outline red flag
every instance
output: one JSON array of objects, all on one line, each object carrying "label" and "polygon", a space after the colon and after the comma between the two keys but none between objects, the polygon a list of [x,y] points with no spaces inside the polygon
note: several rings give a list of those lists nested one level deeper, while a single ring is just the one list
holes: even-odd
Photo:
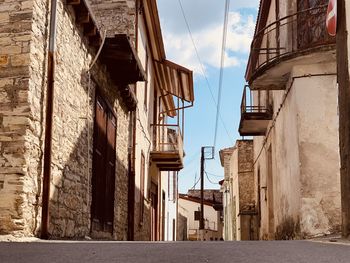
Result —
[{"label": "red flag", "polygon": [[329,35],[334,36],[336,35],[337,27],[337,0],[329,0],[329,3],[327,11],[326,24],[327,30]]}]

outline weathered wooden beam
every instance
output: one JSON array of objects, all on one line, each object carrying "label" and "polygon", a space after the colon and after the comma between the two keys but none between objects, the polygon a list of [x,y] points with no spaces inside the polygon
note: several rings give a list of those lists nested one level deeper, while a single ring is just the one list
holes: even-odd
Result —
[{"label": "weathered wooden beam", "polygon": [[117,50],[108,48],[109,52],[104,55],[105,58],[117,60],[122,61],[120,60],[127,61],[132,61],[133,59],[132,53],[128,53],[127,51],[123,50]]},{"label": "weathered wooden beam", "polygon": [[66,0],[67,5],[79,5],[81,2],[81,0]]}]

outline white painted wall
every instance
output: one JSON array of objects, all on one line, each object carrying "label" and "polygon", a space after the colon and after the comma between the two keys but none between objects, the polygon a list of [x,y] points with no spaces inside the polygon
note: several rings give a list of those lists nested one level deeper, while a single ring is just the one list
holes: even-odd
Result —
[{"label": "white painted wall", "polygon": [[[147,74],[148,80],[148,104],[146,108],[144,104],[145,90],[146,82],[137,82],[136,95],[139,102],[136,111],[136,135],[135,172],[135,185],[136,189],[135,194],[135,209],[138,210],[140,205],[140,201],[141,173],[141,153],[143,153],[145,157],[145,174],[144,183],[145,211],[150,208],[150,203],[145,200],[149,200],[149,190],[151,181],[149,177],[151,173],[149,165],[150,152],[153,148],[151,137],[151,123],[150,118],[153,114],[153,96],[149,96],[153,93],[155,87],[154,70],[150,61],[152,59],[148,59],[148,65],[146,65],[146,51],[149,47],[146,31],[146,27],[142,16],[139,17],[138,42],[137,51],[142,65],[144,69],[148,68]],[[136,218],[135,223],[138,225],[140,218]],[[144,217],[149,215],[144,214]]]},{"label": "white painted wall", "polygon": [[[179,205],[180,210],[181,209],[182,213],[186,213],[187,221],[187,233],[189,233],[194,230],[198,230],[199,228],[199,221],[195,221],[194,218],[194,211],[200,211],[200,203],[195,202],[184,199],[180,197],[178,201]],[[207,230],[211,230],[213,231],[208,231],[207,236],[206,234],[207,238],[208,241],[210,237],[221,239],[221,236],[219,236],[218,227],[218,219],[219,219],[217,210],[216,212],[213,207],[208,205],[204,205],[204,211],[205,229]]]},{"label": "white painted wall", "polygon": [[240,220],[237,220],[237,216],[239,213],[239,192],[238,171],[238,149],[236,148],[233,152],[230,159],[230,186],[231,204],[231,208],[232,224],[231,222],[232,228],[232,235],[231,240],[240,240]]},{"label": "white painted wall", "polygon": [[299,110],[298,118],[299,150],[301,163],[300,168],[301,196],[301,232],[307,235],[321,235],[325,233],[330,234],[335,226],[339,227],[341,223],[340,212],[340,165],[338,132],[337,97],[337,91],[336,76],[324,76],[320,77],[310,77],[299,79],[295,81],[296,91],[296,103]]},{"label": "white painted wall", "polygon": [[[177,194],[177,188],[176,184],[174,185],[172,184],[174,175],[176,180],[176,172],[162,172],[162,190],[164,190],[166,194],[165,211],[165,217],[166,215],[165,222],[165,241],[176,241],[176,236],[177,214],[177,201],[178,203]],[[173,237],[173,220],[175,220],[175,240]],[[174,192],[175,190],[175,195],[173,194]]]}]

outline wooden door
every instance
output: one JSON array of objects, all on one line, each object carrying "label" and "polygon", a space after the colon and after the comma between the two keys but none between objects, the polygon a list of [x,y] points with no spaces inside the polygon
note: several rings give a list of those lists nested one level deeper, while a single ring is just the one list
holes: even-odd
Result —
[{"label": "wooden door", "polygon": [[115,145],[116,137],[116,119],[107,105],[105,101],[101,97],[97,95],[96,100],[94,131],[94,138],[92,176],[92,206],[91,210],[92,226],[92,230],[112,232],[113,230],[114,206],[115,178],[115,169],[116,149]]}]

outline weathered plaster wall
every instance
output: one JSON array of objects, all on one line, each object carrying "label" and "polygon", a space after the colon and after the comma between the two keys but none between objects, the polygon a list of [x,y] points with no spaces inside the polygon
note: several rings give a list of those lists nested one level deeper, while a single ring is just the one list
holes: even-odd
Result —
[{"label": "weathered plaster wall", "polygon": [[[291,89],[285,102],[279,113],[278,119],[271,131],[266,144],[263,149],[264,141],[264,137],[254,137],[254,159],[259,158],[254,166],[255,170],[256,183],[258,180],[258,174],[260,174],[260,203],[261,214],[260,239],[274,239],[276,233],[279,239],[294,237],[298,231],[299,218],[298,218],[300,198],[299,193],[300,186],[299,183],[299,161],[298,142],[297,119],[296,120],[297,113],[294,94],[295,90]],[[279,109],[284,95],[284,91],[273,91],[273,108],[275,113]],[[271,146],[272,156],[272,167],[270,178],[272,178],[272,188],[268,181],[269,174],[268,169],[268,150]],[[261,149],[262,151],[259,157]]]},{"label": "weathered plaster wall", "polygon": [[[340,216],[340,192],[338,147],[337,98],[334,76],[318,76],[306,77],[310,74],[325,74],[334,73],[334,64],[320,64],[294,67],[287,87],[292,86],[267,139],[266,144],[258,159],[264,137],[254,137],[254,155],[258,160],[254,168],[256,181],[260,169],[260,177],[261,217],[260,238],[294,239],[336,232],[339,228]],[[272,158],[272,177],[273,187],[272,218],[269,212],[268,163],[268,150],[271,146]],[[280,108],[285,91],[273,91],[274,113]]]},{"label": "weathered plaster wall", "polygon": [[188,219],[188,212],[185,208],[181,206],[180,201],[178,204],[178,220],[176,232],[176,240],[179,241],[184,241],[188,240],[187,235],[188,237],[188,228],[187,223]]},{"label": "weathered plaster wall", "polygon": [[223,202],[224,224],[224,240],[228,241],[229,240],[234,240],[233,235],[233,225],[234,215],[232,205],[232,198],[230,188],[231,183],[230,182],[231,170],[230,159],[235,147],[230,147],[232,148],[228,148],[220,150],[220,154],[221,164],[224,168],[224,182],[222,186],[223,196]]},{"label": "weathered plaster wall", "polygon": [[239,201],[240,203],[239,196],[240,192],[239,185],[239,176],[238,153],[237,146],[236,148],[233,152],[230,158],[230,177],[229,181],[230,183],[230,187],[229,192],[230,190],[231,208],[230,206],[231,212],[231,220],[232,232],[231,240],[240,240],[240,222],[241,221],[237,220],[237,216],[239,213],[239,207],[240,209]]},{"label": "weathered plaster wall", "polygon": [[[298,115],[300,166],[301,194],[301,232],[302,236],[310,236],[334,233],[340,231],[341,219],[340,215],[341,211],[340,194],[340,165],[338,132],[337,95],[336,75],[331,76],[313,77],[307,77],[299,79],[295,81],[296,91],[296,100],[299,114]],[[331,72],[336,72],[336,65],[329,65]],[[315,70],[321,71],[323,67],[314,65]],[[298,70],[312,71],[303,67]]]},{"label": "weathered plaster wall", "polygon": [[[137,82],[137,100],[139,101],[137,111],[137,128],[136,163],[136,186],[140,188],[140,168],[141,152],[144,153],[146,166],[144,188],[145,186],[145,205],[144,224],[141,226],[135,226],[135,240],[149,240],[151,235],[150,206],[150,191],[152,178],[153,176],[153,182],[158,185],[158,179],[159,171],[155,165],[150,166],[150,152],[153,148],[152,134],[153,112],[154,93],[155,85],[153,65],[149,51],[149,46],[144,18],[142,15],[140,15],[138,25],[138,44],[137,49],[140,60],[144,69],[147,70],[147,82]],[[135,219],[139,220],[138,211],[135,211]],[[140,197],[136,197],[137,206],[139,206]],[[159,194],[158,201],[161,200]]]},{"label": "weathered plaster wall", "polygon": [[[205,234],[206,240],[210,240],[210,237],[219,239],[223,236],[220,236],[220,231],[218,231],[219,224],[218,223],[218,212],[214,210],[214,208],[213,207],[206,204],[204,204],[204,211],[205,229],[209,231]],[[195,233],[194,229],[195,230],[199,230],[199,221],[195,221],[194,218],[194,211],[199,211],[200,207],[200,203],[195,202],[191,201],[181,198],[178,199],[179,207],[181,207],[182,211],[187,211],[188,214],[186,215],[187,219],[188,234]]]},{"label": "weathered plaster wall", "polygon": [[[271,229],[271,223],[269,231],[270,238],[283,239],[287,239],[296,238],[299,234],[300,189],[299,172],[299,157],[298,140],[297,109],[295,99],[295,91],[292,87],[273,129],[269,143],[272,151],[272,159],[273,205],[273,214],[274,220],[273,229]],[[274,94],[274,111],[278,110],[283,97],[283,92],[277,91]],[[269,185],[266,181],[267,193],[267,198],[269,198]],[[267,169],[268,158],[266,158],[266,168]],[[265,175],[268,176],[268,171],[266,170]],[[266,155],[268,147],[266,147]]]}]

